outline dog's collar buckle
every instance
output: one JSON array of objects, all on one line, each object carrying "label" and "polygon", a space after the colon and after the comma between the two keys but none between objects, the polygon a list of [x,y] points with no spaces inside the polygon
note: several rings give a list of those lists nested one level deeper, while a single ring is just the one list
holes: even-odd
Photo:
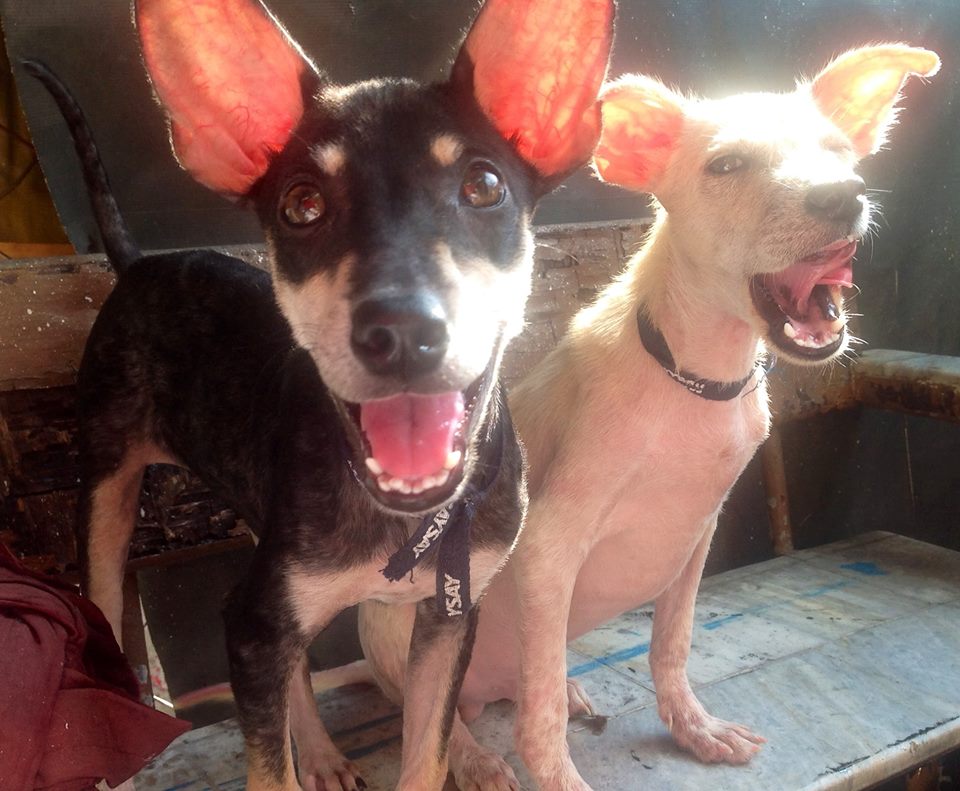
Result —
[{"label": "dog's collar buckle", "polygon": [[775,362],[774,356],[759,360],[754,368],[743,378],[734,382],[721,382],[704,378],[679,368],[662,333],[653,325],[644,309],[640,307],[637,311],[637,322],[640,339],[646,351],[662,366],[669,376],[695,395],[710,401],[727,401],[736,398],[755,376],[758,370],[769,372]]}]

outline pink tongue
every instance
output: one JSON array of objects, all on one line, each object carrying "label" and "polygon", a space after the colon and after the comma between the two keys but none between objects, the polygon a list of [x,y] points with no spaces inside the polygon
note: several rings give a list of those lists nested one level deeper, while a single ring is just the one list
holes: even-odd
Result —
[{"label": "pink tongue", "polygon": [[464,415],[464,403],[462,393],[455,391],[436,395],[403,394],[386,399],[367,402],[361,405],[361,426],[371,446],[372,455],[388,475],[396,477],[414,479],[434,475],[443,469],[448,455],[453,449],[454,434]]},{"label": "pink tongue", "polygon": [[853,277],[851,261],[855,248],[853,244],[853,250],[843,250],[832,256],[822,259],[822,263],[815,264],[805,260],[795,264],[786,270],[771,277],[772,283],[768,283],[768,289],[780,298],[792,303],[792,307],[802,316],[807,315],[809,298],[814,287],[819,284],[849,286],[853,286]]}]

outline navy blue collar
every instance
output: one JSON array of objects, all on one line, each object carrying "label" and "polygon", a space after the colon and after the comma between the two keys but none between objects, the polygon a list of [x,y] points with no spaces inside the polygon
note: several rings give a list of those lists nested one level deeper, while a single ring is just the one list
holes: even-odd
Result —
[{"label": "navy blue collar", "polygon": [[737,397],[754,377],[759,369],[769,373],[776,359],[770,356],[766,365],[763,360],[758,361],[755,367],[743,379],[733,382],[720,382],[699,377],[695,374],[678,368],[664,336],[652,323],[642,305],[637,311],[637,324],[641,341],[645,349],[664,369],[671,377],[692,393],[707,400],[716,401],[728,401]]}]

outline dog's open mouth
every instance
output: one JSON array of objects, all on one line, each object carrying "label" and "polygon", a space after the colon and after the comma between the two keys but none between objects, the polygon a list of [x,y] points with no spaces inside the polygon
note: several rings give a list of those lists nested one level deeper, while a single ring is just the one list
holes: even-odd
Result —
[{"label": "dog's open mouth", "polygon": [[768,339],[786,355],[814,361],[825,361],[835,354],[843,347],[846,331],[846,319],[842,289],[853,286],[852,259],[858,246],[854,237],[844,237],[799,260],[783,271],[755,276],[751,281],[750,290],[755,307],[769,326]]},{"label": "dog's open mouth", "polygon": [[479,404],[487,395],[487,376],[483,375],[464,390],[432,394],[401,393],[387,398],[358,403],[344,403],[344,410],[353,425],[353,444],[363,463],[354,465],[357,476],[376,499],[392,510],[414,513],[436,507],[453,495],[463,478],[467,460],[468,446]]}]

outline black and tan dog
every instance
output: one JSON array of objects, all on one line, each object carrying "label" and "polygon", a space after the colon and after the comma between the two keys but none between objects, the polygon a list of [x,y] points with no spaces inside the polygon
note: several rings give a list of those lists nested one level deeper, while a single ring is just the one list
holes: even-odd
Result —
[{"label": "black and tan dog", "polygon": [[134,15],[152,84],[170,120],[172,144],[181,164],[205,186],[253,206],[262,222],[270,254],[271,276],[209,250],[140,257],[116,209],[81,113],[52,75],[32,65],[60,102],[78,145],[104,241],[119,278],[90,335],[80,373],[83,585],[120,634],[121,581],[145,465],[164,461],[189,467],[236,508],[260,539],[250,571],[225,609],[232,680],[248,749],[248,789],[297,789],[288,733],[293,730],[303,788],[341,791],[364,787],[355,768],[334,747],[320,722],[306,678],[304,648],[338,611],[360,601],[419,602],[405,693],[403,767],[399,787],[416,791],[440,787],[446,774],[446,742],[476,623],[469,597],[478,598],[514,543],[524,512],[522,462],[497,376],[504,345],[521,329],[532,264],[530,219],[537,200],[590,158],[600,130],[596,94],[605,73],[612,33],[613,0],[489,0],[481,10],[444,84],[425,86],[399,79],[338,86],[327,81],[260,4],[251,0],[138,0]]}]

